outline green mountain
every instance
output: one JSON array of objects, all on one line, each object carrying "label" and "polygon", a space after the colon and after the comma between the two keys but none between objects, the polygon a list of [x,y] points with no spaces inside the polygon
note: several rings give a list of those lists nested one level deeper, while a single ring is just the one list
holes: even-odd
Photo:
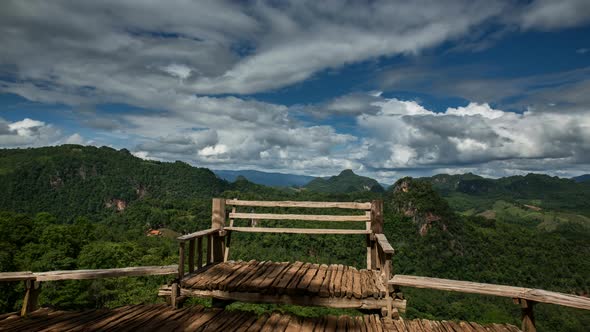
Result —
[{"label": "green mountain", "polygon": [[0,196],[0,209],[21,212],[49,212],[58,216],[68,218],[73,215],[84,215],[123,209],[132,202],[143,199],[172,200],[209,197],[219,194],[228,188],[228,183],[216,177],[214,173],[207,169],[194,167],[179,161],[171,163],[144,160],[134,156],[124,149],[119,151],[108,147],[96,147],[72,145],[31,149],[20,149],[0,150],[0,186],[3,190]]},{"label": "green mountain", "polygon": [[[396,273],[538,288],[588,296],[590,292],[590,253],[588,219],[578,207],[575,195],[584,196],[585,185],[568,180],[536,175],[493,180],[470,174],[437,176],[425,179],[401,179],[386,192],[359,191],[331,193],[266,187],[239,177],[232,184],[219,179],[208,170],[181,163],[163,163],[136,158],[124,150],[68,145],[57,147],[0,151],[0,271],[38,271],[174,264],[178,262],[178,243],[172,238],[145,236],[149,229],[157,229],[170,234],[194,232],[210,227],[211,197],[268,200],[351,201],[384,200],[384,232],[395,249],[393,268]],[[363,268],[366,263],[366,236],[234,233],[229,259],[244,260],[303,261],[322,264],[339,263]],[[89,308],[112,307],[137,303],[156,303],[158,286],[170,281],[168,277],[142,277],[44,283],[39,303],[60,308]],[[519,324],[519,308],[508,299],[403,287],[408,302],[407,318],[458,319],[487,323],[496,322]],[[535,310],[539,331],[584,331],[590,324],[590,312],[541,304]],[[18,311],[24,291],[21,284],[0,283],[0,312]],[[323,309],[310,308],[245,305],[235,302],[231,308],[259,311],[283,310],[309,316],[327,314]],[[277,220],[261,222],[264,227],[306,227],[339,228],[342,223]],[[337,176],[319,182],[325,185],[332,182],[354,184],[360,177],[348,170]],[[262,208],[262,211],[299,213],[300,209]],[[316,213],[351,213],[327,209]],[[248,226],[249,220],[236,220],[237,225]]]},{"label": "green mountain", "polygon": [[342,171],[339,175],[331,177],[327,179],[321,178],[316,178],[303,187],[308,191],[326,193],[345,193],[369,191],[372,192],[383,192],[384,190],[382,186],[375,180],[371,178],[357,175],[352,170],[348,169]]},{"label": "green mountain", "polygon": [[438,192],[450,201],[451,205],[455,210],[462,211],[473,209],[486,209],[491,208],[497,200],[510,201],[523,205],[527,205],[543,209],[581,213],[590,217],[590,185],[587,181],[579,183],[571,179],[567,179],[541,174],[528,174],[524,176],[513,176],[496,179],[485,178],[470,173],[461,175],[438,175],[422,179],[431,183]]}]

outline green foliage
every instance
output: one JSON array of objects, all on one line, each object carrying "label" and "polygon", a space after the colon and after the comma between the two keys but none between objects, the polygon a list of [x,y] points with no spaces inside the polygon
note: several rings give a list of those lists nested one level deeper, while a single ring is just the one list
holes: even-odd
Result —
[{"label": "green foliage", "polygon": [[[590,253],[586,190],[572,181],[540,176],[513,177],[506,180],[490,180],[471,175],[434,177],[429,181],[405,179],[410,191],[399,190],[401,181],[385,193],[366,191],[330,193],[268,188],[242,179],[230,184],[215,178],[209,170],[190,167],[183,163],[163,163],[141,160],[124,151],[67,145],[59,147],[17,150],[0,150],[0,186],[6,189],[0,196],[0,234],[0,271],[78,269],[177,264],[178,248],[174,234],[191,232],[210,227],[211,200],[213,196],[244,199],[331,201],[365,201],[385,199],[385,233],[395,249],[394,272],[399,273],[531,287],[577,294],[590,294]],[[366,260],[365,238],[359,236],[234,233],[230,259],[249,259],[349,264],[363,269]],[[148,277],[52,282],[43,283],[40,304],[72,309],[121,306],[125,304],[158,302],[156,289],[170,278],[154,276]],[[518,324],[519,308],[506,299],[445,292],[402,288],[408,299],[407,317],[508,323]],[[590,314],[586,311],[539,304],[535,310],[539,331],[581,331],[590,325]],[[245,304],[235,303],[229,309],[254,311],[261,314],[276,310],[307,316],[343,313],[323,308]],[[22,283],[0,283],[0,312],[18,310],[23,291]],[[322,223],[287,221],[262,221],[267,226],[296,227],[343,227],[342,223]],[[409,210],[425,220],[428,213],[441,218],[430,222],[446,227],[432,227],[421,236],[414,217],[407,214]],[[126,200],[126,207],[120,211],[105,206],[114,199]],[[146,231],[152,228],[165,230],[165,237],[146,237]],[[191,303],[210,305],[209,301],[192,299]],[[543,207],[541,211],[530,210],[524,204]],[[265,212],[285,212],[285,209],[270,209]],[[327,208],[323,213],[344,213]],[[291,209],[290,213],[305,213],[298,209]]]}]

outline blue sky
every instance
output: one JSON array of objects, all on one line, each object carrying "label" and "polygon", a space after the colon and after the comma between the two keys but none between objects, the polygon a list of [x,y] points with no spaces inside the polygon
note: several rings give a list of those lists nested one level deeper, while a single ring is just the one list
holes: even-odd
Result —
[{"label": "blue sky", "polygon": [[0,148],[31,147],[70,143],[125,148],[140,157],[168,161],[178,160],[214,169],[252,169],[324,176],[349,168],[388,184],[401,176],[472,172],[491,177],[537,172],[567,177],[590,172],[590,2],[581,0],[555,1],[414,1],[327,2],[307,1],[172,1],[147,3],[143,1],[106,1],[96,2],[24,0],[3,2],[0,14],[0,128]]}]

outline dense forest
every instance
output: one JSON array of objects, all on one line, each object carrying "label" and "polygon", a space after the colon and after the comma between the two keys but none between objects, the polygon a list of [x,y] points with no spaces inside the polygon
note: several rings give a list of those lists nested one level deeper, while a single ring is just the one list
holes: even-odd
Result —
[{"label": "dense forest", "polygon": [[[384,200],[385,234],[396,250],[394,272],[399,273],[531,287],[583,295],[590,294],[590,227],[586,184],[539,175],[533,175],[492,183],[473,175],[458,179],[449,176],[444,180],[402,178],[387,190],[333,192],[327,193],[278,189],[255,184],[241,178],[231,183],[220,179],[207,169],[193,167],[181,162],[167,163],[138,159],[125,150],[65,145],[35,149],[0,150],[0,271],[35,271],[175,264],[178,260],[176,235],[210,227],[211,197],[250,199],[269,199],[348,201]],[[350,264],[361,268],[366,260],[363,236],[263,234],[238,234],[234,236],[230,259],[304,260],[309,262]],[[62,308],[113,307],[125,304],[157,302],[156,290],[169,277],[140,277],[81,281],[48,282],[44,284],[40,304]],[[519,308],[509,299],[403,288],[408,302],[407,317],[519,323]],[[539,331],[583,331],[590,323],[590,313],[580,310],[540,304],[535,311]],[[23,286],[19,283],[0,284],[0,313],[17,310],[22,300]],[[323,309],[282,306],[278,310],[288,310],[307,315],[321,314]],[[233,305],[257,311],[275,309],[275,305]],[[161,229],[162,237],[145,236],[148,229]]]}]

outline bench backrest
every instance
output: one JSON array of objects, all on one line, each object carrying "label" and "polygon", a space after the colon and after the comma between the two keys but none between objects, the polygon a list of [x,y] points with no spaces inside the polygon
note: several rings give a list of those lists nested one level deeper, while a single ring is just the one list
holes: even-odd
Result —
[{"label": "bench backrest", "polygon": [[[253,201],[233,199],[213,199],[212,220],[212,228],[220,227],[231,231],[308,234],[368,234],[383,233],[382,201],[378,200],[370,202],[321,202],[299,201]],[[252,227],[234,227],[235,219],[260,220],[292,220],[315,221],[348,222],[352,224],[365,223],[364,229],[355,228],[322,229],[312,228],[280,228],[258,227],[257,223],[253,223]],[[301,214],[279,213],[257,213],[252,211],[255,207],[270,208],[295,208],[318,209],[333,209],[352,210],[350,214]],[[251,212],[242,212],[248,208]],[[227,209],[232,210],[227,215]]]}]

